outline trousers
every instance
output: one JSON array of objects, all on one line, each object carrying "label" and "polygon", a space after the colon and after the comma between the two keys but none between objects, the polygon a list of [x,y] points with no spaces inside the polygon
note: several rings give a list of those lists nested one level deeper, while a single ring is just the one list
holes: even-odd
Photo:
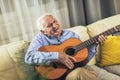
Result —
[{"label": "trousers", "polygon": [[79,67],[70,72],[66,77],[67,78],[63,80],[100,80],[98,77],[96,72],[89,66],[85,66],[83,67]]}]

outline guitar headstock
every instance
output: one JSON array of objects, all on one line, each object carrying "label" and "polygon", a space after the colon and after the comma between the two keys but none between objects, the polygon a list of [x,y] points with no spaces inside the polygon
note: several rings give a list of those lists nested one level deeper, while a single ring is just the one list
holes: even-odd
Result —
[{"label": "guitar headstock", "polygon": [[119,32],[120,32],[120,25],[117,25],[115,28],[116,31]]}]

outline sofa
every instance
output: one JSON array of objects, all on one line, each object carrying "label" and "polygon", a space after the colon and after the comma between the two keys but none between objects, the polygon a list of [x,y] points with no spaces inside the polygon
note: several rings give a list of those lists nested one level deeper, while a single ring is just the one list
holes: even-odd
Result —
[{"label": "sofa", "polygon": [[[19,41],[13,42],[6,44],[0,46],[0,80],[35,80],[34,77],[37,73],[34,68],[34,66],[26,64],[24,61],[24,56],[30,43],[29,41],[21,40]],[[120,14],[116,15],[100,20],[86,26],[82,26],[82,25],[69,28],[67,29],[73,31],[79,35],[80,35],[81,41],[83,41],[83,42],[88,39],[97,35],[115,26],[120,24]],[[100,80],[120,80],[120,65],[114,65],[103,67],[97,65],[98,62],[99,64],[101,51],[100,46],[98,46],[96,55],[92,58],[93,59],[86,64],[88,65],[94,69],[97,73]],[[117,33],[113,35],[115,35],[119,36],[119,33]],[[39,80],[44,80],[40,77],[41,79]]]}]

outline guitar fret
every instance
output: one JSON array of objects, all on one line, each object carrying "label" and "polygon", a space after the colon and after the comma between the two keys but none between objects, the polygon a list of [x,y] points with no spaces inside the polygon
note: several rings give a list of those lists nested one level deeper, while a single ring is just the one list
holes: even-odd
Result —
[{"label": "guitar fret", "polygon": [[115,33],[116,32],[114,28],[112,30],[111,28],[111,33]]},{"label": "guitar fret", "polygon": [[93,38],[91,38],[92,43],[94,43],[95,42]]},{"label": "guitar fret", "polygon": [[105,31],[103,34],[104,36],[108,35]]},{"label": "guitar fret", "polygon": [[90,40],[88,40],[84,43],[86,43],[85,47],[89,46],[91,44]]},{"label": "guitar fret", "polygon": [[86,42],[82,43],[82,47],[84,48],[85,47],[85,43]]},{"label": "guitar fret", "polygon": [[114,30],[110,29],[110,33],[113,33],[113,31]]},{"label": "guitar fret", "polygon": [[94,42],[97,42],[99,40],[97,38],[99,37],[97,36],[93,38]]},{"label": "guitar fret", "polygon": [[109,31],[105,32],[108,34],[106,35],[109,35]]},{"label": "guitar fret", "polygon": [[85,43],[85,47],[86,46],[89,44],[87,40]]},{"label": "guitar fret", "polygon": [[93,43],[91,38],[89,41],[88,39],[89,45]]},{"label": "guitar fret", "polygon": [[104,35],[109,35],[115,32],[115,29],[113,28],[111,29],[109,29],[109,30],[102,33]]},{"label": "guitar fret", "polygon": [[87,42],[87,45],[85,46],[87,46],[91,44],[90,40],[85,41]]}]

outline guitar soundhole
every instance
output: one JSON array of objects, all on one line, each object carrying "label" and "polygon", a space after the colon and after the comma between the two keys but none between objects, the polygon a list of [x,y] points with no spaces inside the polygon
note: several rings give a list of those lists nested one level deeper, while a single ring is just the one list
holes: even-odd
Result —
[{"label": "guitar soundhole", "polygon": [[53,67],[56,68],[57,68],[57,66],[54,62],[53,64]]},{"label": "guitar soundhole", "polygon": [[67,53],[65,54],[72,55],[75,53],[75,49],[71,48],[68,48],[65,52]]}]

